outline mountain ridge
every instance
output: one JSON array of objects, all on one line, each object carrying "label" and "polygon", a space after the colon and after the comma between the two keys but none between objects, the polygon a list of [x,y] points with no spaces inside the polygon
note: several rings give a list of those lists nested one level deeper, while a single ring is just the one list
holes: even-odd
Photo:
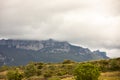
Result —
[{"label": "mountain ridge", "polygon": [[16,40],[10,39],[6,40],[2,39],[1,41],[0,39],[0,52],[2,52],[6,58],[7,60],[7,57],[9,61],[3,60],[3,66],[4,64],[7,65],[24,65],[31,61],[40,62],[38,61],[49,62],[59,62],[65,60],[63,59],[68,59],[78,61],[84,61],[100,59],[108,59],[107,55],[106,57],[106,52],[102,52],[98,50],[96,51],[92,51],[88,48],[84,48],[80,46],[76,46],[71,44],[66,41],[59,41],[51,39],[45,40]]}]

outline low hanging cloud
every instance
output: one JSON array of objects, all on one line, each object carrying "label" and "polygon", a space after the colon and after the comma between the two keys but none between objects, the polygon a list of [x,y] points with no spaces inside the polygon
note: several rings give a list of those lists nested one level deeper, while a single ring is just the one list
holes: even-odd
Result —
[{"label": "low hanging cloud", "polygon": [[119,52],[120,50],[120,36],[119,38],[120,32],[120,26],[119,28],[120,22],[119,24],[120,18],[120,8],[119,10],[120,5],[120,1],[118,0],[1,0],[0,3],[0,37],[2,38],[23,39],[38,39],[36,40],[47,39],[52,38],[58,40],[63,40],[68,41],[74,44],[81,45],[85,47],[88,47],[92,49],[98,49],[105,50],[107,51],[109,56],[112,57],[116,57],[120,56]]}]

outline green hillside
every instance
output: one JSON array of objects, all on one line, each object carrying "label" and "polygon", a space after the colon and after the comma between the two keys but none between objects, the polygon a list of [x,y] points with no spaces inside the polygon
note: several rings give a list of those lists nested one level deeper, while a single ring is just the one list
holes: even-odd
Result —
[{"label": "green hillside", "polygon": [[[99,80],[120,80],[120,58],[114,58],[116,59],[100,60],[96,61],[80,62],[76,62],[69,60],[64,60],[63,62],[57,63],[41,63],[43,62],[34,63],[32,62],[25,66],[11,66],[13,67],[6,66],[2,66],[0,69],[0,80],[7,80],[5,79],[10,80],[75,80],[74,77],[74,71],[76,67],[76,66],[84,64],[90,64],[98,67],[100,72]],[[12,78],[16,78],[17,79],[10,79]],[[17,78],[16,77],[17,75]]]}]

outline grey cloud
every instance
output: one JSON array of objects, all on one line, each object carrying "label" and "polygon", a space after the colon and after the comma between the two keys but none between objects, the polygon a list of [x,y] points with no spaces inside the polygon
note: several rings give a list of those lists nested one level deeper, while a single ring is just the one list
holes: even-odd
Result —
[{"label": "grey cloud", "polygon": [[119,11],[119,5],[120,1],[118,0],[5,0],[1,0],[0,3],[0,37],[4,38],[23,39],[38,39],[36,40],[42,39],[46,39],[51,38],[59,40],[63,40],[68,41],[75,44],[82,45],[86,47],[95,48],[104,48],[108,50],[116,49],[120,49],[120,36],[119,38],[120,33],[119,22],[120,18]]}]

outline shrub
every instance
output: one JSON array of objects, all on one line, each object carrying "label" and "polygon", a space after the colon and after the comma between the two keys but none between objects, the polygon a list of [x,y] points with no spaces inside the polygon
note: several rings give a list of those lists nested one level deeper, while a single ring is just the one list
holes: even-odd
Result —
[{"label": "shrub", "polygon": [[4,65],[5,66],[1,66],[0,68],[0,72],[4,71],[9,69],[9,67]]},{"label": "shrub", "polygon": [[119,67],[120,69],[120,64],[115,60],[111,60],[109,64],[110,64],[111,67],[109,68],[114,71],[120,70]]},{"label": "shrub", "polygon": [[98,80],[98,78],[100,74],[98,67],[95,66],[91,64],[87,63],[85,64],[80,64],[76,67],[74,72],[75,78],[77,80]]},{"label": "shrub", "polygon": [[39,76],[42,74],[42,73],[40,69],[37,69],[36,73],[38,77]]},{"label": "shrub", "polygon": [[74,61],[70,60],[65,60],[61,63],[66,64],[76,63]]},{"label": "shrub", "polygon": [[44,67],[44,63],[40,62],[41,63],[37,63],[37,67],[38,69],[42,69]]},{"label": "shrub", "polygon": [[58,76],[62,76],[67,74],[66,70],[62,69],[63,70],[57,70],[59,71],[55,74]]},{"label": "shrub", "polygon": [[10,80],[22,80],[23,76],[22,73],[18,72],[18,70],[11,70],[7,72],[7,79]]},{"label": "shrub", "polygon": [[28,64],[25,68],[24,73],[25,77],[30,77],[36,75],[37,75],[37,69],[35,65],[33,64]]},{"label": "shrub", "polygon": [[52,73],[48,71],[43,74],[44,78],[48,78],[52,76]]}]

